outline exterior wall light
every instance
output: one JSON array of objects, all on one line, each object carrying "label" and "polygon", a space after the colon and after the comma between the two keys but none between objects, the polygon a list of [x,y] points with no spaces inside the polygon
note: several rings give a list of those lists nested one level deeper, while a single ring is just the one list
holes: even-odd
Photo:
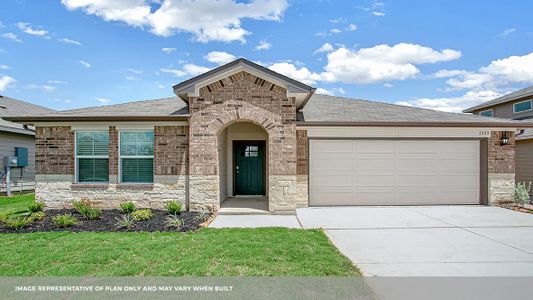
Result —
[{"label": "exterior wall light", "polygon": [[509,142],[509,138],[506,133],[504,133],[501,138],[500,144],[501,146],[508,145]]}]

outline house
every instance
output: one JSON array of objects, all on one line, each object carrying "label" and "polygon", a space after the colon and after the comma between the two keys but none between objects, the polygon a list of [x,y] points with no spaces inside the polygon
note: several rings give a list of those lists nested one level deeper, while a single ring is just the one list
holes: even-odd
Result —
[{"label": "house", "polygon": [[[483,103],[479,105],[464,110],[465,113],[471,113],[481,116],[533,121],[533,86],[525,88]],[[516,135],[516,182],[533,182],[533,129],[524,129]],[[529,195],[533,195],[532,190]]]},{"label": "house", "polygon": [[36,126],[37,198],[49,207],[68,207],[72,201],[86,199],[101,207],[117,207],[120,202],[131,200],[142,206],[157,208],[170,200],[181,200],[188,209],[217,211],[227,203],[246,205],[252,196],[255,201],[263,201],[271,213],[293,213],[297,207],[333,205],[488,204],[511,200],[515,177],[515,130],[533,127],[532,123],[437,111],[362,100],[314,94],[316,89],[244,59],[239,59],[173,86],[176,97],[56,112],[37,116],[20,116],[9,120]]},{"label": "house", "polygon": [[[27,126],[5,120],[4,118],[11,116],[24,115],[40,114],[52,112],[53,110],[15,99],[0,95],[0,178],[2,178],[0,186],[0,193],[6,193],[6,185],[4,157],[11,156],[20,155],[19,167],[12,168],[11,177],[11,187],[13,191],[17,191],[33,189],[35,185],[34,140],[35,142],[35,133],[33,129]],[[23,162],[21,157],[23,156],[28,159]]]}]

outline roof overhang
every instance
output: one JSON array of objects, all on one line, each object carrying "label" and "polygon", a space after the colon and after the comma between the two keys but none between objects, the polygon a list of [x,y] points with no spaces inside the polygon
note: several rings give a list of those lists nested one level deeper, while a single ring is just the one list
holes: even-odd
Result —
[{"label": "roof overhang", "polygon": [[[10,127],[2,126],[0,126],[0,132],[7,132],[19,134],[28,135],[32,136],[35,135],[35,132],[31,130],[27,129]],[[4,118],[5,120],[5,117]]]},{"label": "roof overhang", "polygon": [[28,116],[4,117],[4,119],[9,121],[26,124],[30,125],[36,122],[63,122],[67,121],[69,122],[92,121],[184,121],[188,120],[189,115],[182,115],[176,116],[172,115],[164,116],[46,116],[40,115],[42,116]]},{"label": "roof overhang", "polygon": [[304,107],[316,89],[300,82],[278,73],[245,59],[241,58],[200,75],[180,83],[173,86],[174,93],[183,100],[188,103],[190,97],[198,97],[201,88],[242,71],[244,71],[286,89],[287,91],[287,97],[294,97],[296,100],[296,105],[298,110]]},{"label": "roof overhang", "polygon": [[515,128],[520,129],[529,128],[533,128],[533,123],[503,122],[338,122],[316,121],[297,121],[295,125],[303,127],[306,126],[312,127],[319,126],[336,126],[340,127],[347,126],[374,127],[470,127],[505,128]]}]

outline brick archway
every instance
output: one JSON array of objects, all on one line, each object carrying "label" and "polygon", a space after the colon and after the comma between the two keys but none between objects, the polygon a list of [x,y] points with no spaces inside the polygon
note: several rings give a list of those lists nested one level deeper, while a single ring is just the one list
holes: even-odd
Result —
[{"label": "brick archway", "polygon": [[235,100],[230,100],[223,103],[210,106],[192,114],[189,121],[190,131],[189,152],[189,168],[190,172],[189,179],[189,205],[191,210],[206,209],[213,211],[219,210],[220,196],[220,172],[218,136],[220,132],[232,124],[239,122],[250,122],[260,127],[267,132],[269,149],[268,162],[268,180],[269,210],[278,211],[283,209],[294,210],[294,202],[290,197],[294,195],[296,172],[296,134],[294,125],[284,123],[282,117],[264,109],[243,101]]}]

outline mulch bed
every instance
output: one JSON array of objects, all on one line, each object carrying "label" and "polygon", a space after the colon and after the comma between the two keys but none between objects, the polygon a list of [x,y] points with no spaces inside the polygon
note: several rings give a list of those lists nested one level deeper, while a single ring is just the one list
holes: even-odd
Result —
[{"label": "mulch bed", "polygon": [[501,207],[512,210],[520,212],[533,214],[533,205],[528,205],[527,203],[524,207],[515,205],[516,204],[502,204]]},{"label": "mulch bed", "polygon": [[[82,232],[107,232],[111,231],[122,232],[138,232],[142,231],[146,232],[165,231],[179,231],[183,232],[196,230],[206,224],[196,219],[197,212],[182,212],[178,215],[184,222],[184,226],[178,230],[175,228],[168,228],[165,224],[165,219],[169,214],[163,210],[152,210],[154,216],[150,219],[145,221],[136,221],[132,228],[128,229],[116,227],[118,220],[124,216],[120,210],[102,210],[102,214],[99,219],[91,220],[85,218],[78,213],[73,209],[62,209],[58,210],[45,210],[46,218],[42,221],[37,221],[22,229],[18,230],[11,229],[0,222],[0,233],[17,233],[40,232],[59,231]],[[54,216],[69,213],[78,219],[79,223],[65,228],[60,228],[54,224],[52,220]]]}]

